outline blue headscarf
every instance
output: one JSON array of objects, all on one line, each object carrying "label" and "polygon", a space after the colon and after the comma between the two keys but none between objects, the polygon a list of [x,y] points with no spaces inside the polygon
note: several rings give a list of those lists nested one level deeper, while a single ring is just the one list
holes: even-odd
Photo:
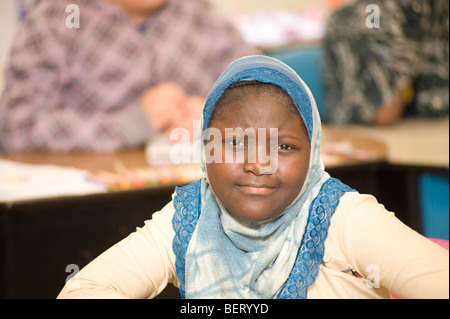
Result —
[{"label": "blue headscarf", "polygon": [[[189,201],[195,219],[195,229],[191,230],[189,243],[185,255],[178,260],[185,259],[183,284],[186,298],[274,298],[280,291],[293,269],[305,231],[311,204],[317,196],[322,186],[330,177],[325,171],[320,155],[321,125],[319,114],[313,97],[308,87],[290,67],[275,59],[265,56],[250,56],[234,61],[214,84],[207,98],[204,106],[197,139],[200,162],[205,177],[199,182],[198,196]],[[237,81],[257,81],[274,84],[284,89],[292,99],[306,127],[311,146],[308,172],[303,186],[297,197],[283,213],[272,221],[262,223],[257,227],[250,228],[241,224],[233,218],[215,195],[209,183],[205,157],[205,143],[202,138],[202,132],[208,128],[217,102],[229,86]],[[179,203],[183,200],[179,198],[175,201],[177,212],[181,209]]]}]

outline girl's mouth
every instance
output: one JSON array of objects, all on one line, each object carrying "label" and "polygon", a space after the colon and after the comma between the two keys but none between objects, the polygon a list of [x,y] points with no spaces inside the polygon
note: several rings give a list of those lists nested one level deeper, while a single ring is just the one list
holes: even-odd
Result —
[{"label": "girl's mouth", "polygon": [[275,187],[268,186],[264,185],[253,185],[249,184],[251,185],[238,185],[238,188],[243,194],[248,195],[267,195],[271,193],[275,190]]}]

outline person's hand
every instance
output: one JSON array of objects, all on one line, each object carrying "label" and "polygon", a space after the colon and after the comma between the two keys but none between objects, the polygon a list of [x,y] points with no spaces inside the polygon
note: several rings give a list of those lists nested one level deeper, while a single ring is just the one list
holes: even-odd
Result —
[{"label": "person's hand", "polygon": [[146,91],[142,97],[141,103],[147,115],[149,121],[154,128],[159,131],[164,132],[170,135],[171,131],[177,128],[186,128],[193,139],[198,127],[194,127],[194,121],[200,120],[203,105],[205,98],[196,95],[188,96],[180,86],[172,82],[164,82]]},{"label": "person's hand", "polygon": [[[170,136],[173,131],[174,135],[170,138],[177,142],[182,140],[187,142],[185,134],[187,132],[185,130],[176,132],[174,130],[178,128],[182,128],[188,131],[189,137],[191,143],[196,137],[198,126],[198,122],[194,121],[199,121],[201,117],[201,113],[204,101],[204,98],[197,96],[188,96],[183,107],[182,111],[174,115],[172,119],[171,125],[166,129],[166,133]],[[180,133],[184,135],[180,136]]]},{"label": "person's hand", "polygon": [[205,101],[204,97],[194,95],[196,96],[188,96],[185,106],[185,112],[183,117],[179,119],[179,122],[174,124],[180,127],[186,128],[192,137],[195,139],[198,127],[198,122],[194,121],[200,121],[201,117],[202,108]]},{"label": "person's hand", "polygon": [[171,129],[175,122],[179,121],[178,117],[186,112],[185,109],[187,98],[187,96],[182,88],[174,82],[164,82],[147,90],[141,97],[141,104],[147,117],[147,118],[156,131],[166,131]]},{"label": "person's hand", "polygon": [[407,104],[413,99],[414,92],[411,85],[403,89],[398,91],[391,100],[380,107],[375,115],[373,122],[375,125],[382,126],[391,126],[395,124],[400,121],[402,117]]}]

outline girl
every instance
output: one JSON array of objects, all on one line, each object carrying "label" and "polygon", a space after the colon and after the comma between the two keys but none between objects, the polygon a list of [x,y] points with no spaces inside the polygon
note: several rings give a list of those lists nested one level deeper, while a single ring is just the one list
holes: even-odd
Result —
[{"label": "girl", "polygon": [[[62,291],[58,297],[101,298],[153,298],[171,282],[178,287],[183,298],[390,298],[392,292],[402,298],[448,298],[448,252],[404,225],[371,196],[360,194],[328,175],[324,169],[320,155],[321,125],[318,111],[310,91],[294,71],[279,61],[265,56],[250,56],[235,61],[214,84],[204,104],[198,139],[199,150],[204,178],[187,186],[176,189],[172,201],[135,232],[90,263]],[[274,151],[273,143],[260,143],[262,131],[276,128],[278,140]],[[257,146],[251,145],[251,137],[241,135],[237,129],[230,137],[229,128],[253,129],[256,135]],[[225,154],[230,150],[235,155],[244,153],[243,162],[225,160]],[[204,135],[210,127],[221,133],[221,140]],[[256,159],[250,162],[248,152],[253,146],[257,151]],[[260,154],[269,152],[273,153],[269,162],[262,161]]]}]

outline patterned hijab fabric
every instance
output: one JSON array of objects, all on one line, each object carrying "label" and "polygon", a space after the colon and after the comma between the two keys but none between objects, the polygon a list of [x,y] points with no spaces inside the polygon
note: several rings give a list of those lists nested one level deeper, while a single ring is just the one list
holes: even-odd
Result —
[{"label": "patterned hijab fabric", "polygon": [[[278,60],[264,56],[250,56],[235,60],[216,82],[210,91],[205,103],[198,135],[198,147],[204,178],[184,190],[178,188],[175,198],[174,228],[177,234],[174,243],[174,250],[177,255],[177,273],[182,282],[182,296],[189,298],[276,298],[292,273],[294,267],[299,265],[298,257],[300,246],[304,245],[304,234],[308,227],[310,211],[324,184],[331,179],[325,171],[320,155],[321,125],[318,111],[313,97],[307,86],[293,70]],[[307,129],[311,147],[309,166],[305,182],[296,199],[276,218],[252,228],[242,225],[233,218],[215,195],[209,183],[205,157],[205,144],[202,138],[202,132],[208,128],[216,104],[226,89],[232,84],[239,81],[257,81],[274,84],[284,89],[294,102]],[[327,226],[324,236],[318,237],[317,242],[310,241],[309,246],[323,247],[323,242],[326,236]],[[187,232],[191,236],[183,245],[181,239]],[[308,250],[302,258],[310,259]],[[180,257],[180,251],[184,249],[186,254]],[[186,222],[188,227],[179,227]],[[195,220],[191,225],[188,220]],[[184,270],[182,264],[185,258]],[[332,213],[336,205],[332,206]]]}]

